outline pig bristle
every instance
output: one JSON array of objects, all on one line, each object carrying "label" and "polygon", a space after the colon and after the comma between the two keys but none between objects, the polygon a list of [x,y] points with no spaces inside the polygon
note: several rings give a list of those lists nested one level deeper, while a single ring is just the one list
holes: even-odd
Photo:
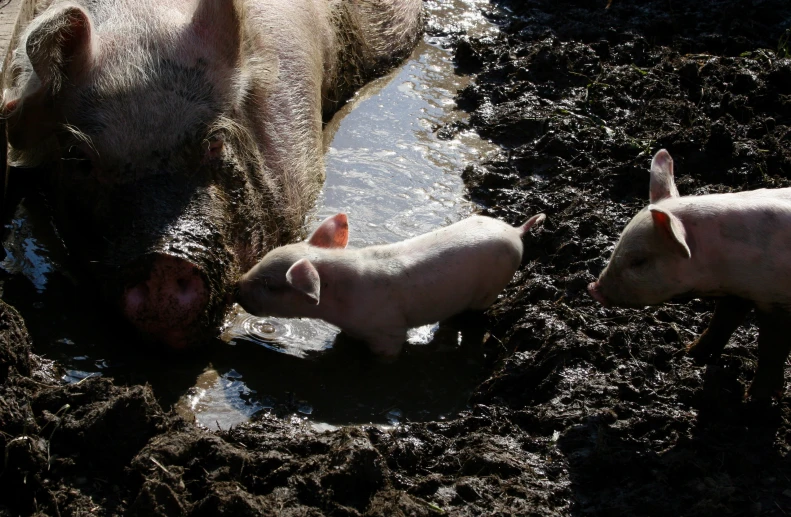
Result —
[{"label": "pig bristle", "polygon": [[[338,92],[334,98],[325,98],[325,114],[334,111],[343,100],[361,85],[380,73],[408,56],[422,29],[422,4],[413,2],[388,2],[380,0],[359,0],[335,3],[332,15],[335,19],[335,26],[346,28],[343,32],[336,34],[342,54],[337,61],[340,65],[328,73],[329,84],[323,89]],[[421,20],[417,28],[414,23],[415,19]]]}]

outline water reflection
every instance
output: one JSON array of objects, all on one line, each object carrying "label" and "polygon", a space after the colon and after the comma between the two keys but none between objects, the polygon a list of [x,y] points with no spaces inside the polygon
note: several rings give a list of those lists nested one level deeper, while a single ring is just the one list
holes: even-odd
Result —
[{"label": "water reflection", "polygon": [[40,293],[46,288],[49,275],[60,268],[57,255],[62,254],[63,247],[53,225],[46,215],[48,211],[42,197],[34,195],[21,200],[16,207],[10,222],[5,225],[5,237],[3,241],[5,257],[0,264],[0,268],[12,275],[21,275],[31,282],[35,289]]},{"label": "water reflection", "polygon": [[209,360],[211,368],[199,374],[199,383],[177,402],[177,407],[184,415],[193,412],[198,423],[210,428],[226,428],[260,411],[271,411],[281,416],[293,414],[312,421],[335,425],[372,422],[391,425],[401,421],[437,419],[452,415],[464,408],[467,399],[479,379],[484,358],[480,346],[482,338],[481,328],[462,318],[438,328],[429,328],[413,333],[411,342],[423,344],[408,347],[402,357],[393,364],[384,364],[368,353],[364,344],[338,333],[327,349],[304,357],[294,346],[278,350],[262,346],[254,340],[239,339],[212,354]]}]

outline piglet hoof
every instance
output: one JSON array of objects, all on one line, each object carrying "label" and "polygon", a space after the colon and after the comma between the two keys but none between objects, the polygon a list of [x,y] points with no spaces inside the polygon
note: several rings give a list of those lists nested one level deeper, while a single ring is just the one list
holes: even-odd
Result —
[{"label": "piglet hoof", "polygon": [[778,400],[782,398],[784,393],[784,385],[782,377],[778,380],[769,378],[765,376],[756,375],[751,385],[745,394],[745,398],[754,401],[769,401],[773,398]]},{"label": "piglet hoof", "polygon": [[719,353],[715,358],[714,355],[718,347],[717,344],[708,331],[704,331],[700,336],[686,347],[686,353],[693,359],[696,364],[700,366],[714,363],[719,357]]}]

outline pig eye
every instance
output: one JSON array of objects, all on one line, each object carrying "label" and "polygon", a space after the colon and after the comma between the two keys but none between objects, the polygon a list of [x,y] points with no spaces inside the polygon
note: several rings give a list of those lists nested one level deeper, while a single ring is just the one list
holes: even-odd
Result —
[{"label": "pig eye", "polygon": [[629,263],[629,267],[632,268],[639,268],[645,266],[648,262],[648,258],[644,256],[640,256],[642,257],[637,257],[632,259]]},{"label": "pig eye", "polygon": [[83,177],[87,177],[91,175],[93,171],[93,163],[88,155],[80,146],[72,145],[66,150],[65,154],[61,158],[65,166],[71,171]]},{"label": "pig eye", "polygon": [[215,159],[221,156],[224,146],[224,139],[219,135],[214,135],[207,139],[206,144],[206,152],[205,157],[209,160]]}]

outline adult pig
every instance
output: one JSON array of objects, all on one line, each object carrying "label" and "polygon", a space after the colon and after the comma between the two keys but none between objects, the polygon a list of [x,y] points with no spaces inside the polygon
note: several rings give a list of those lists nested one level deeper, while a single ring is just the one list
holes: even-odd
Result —
[{"label": "adult pig", "polygon": [[791,189],[764,189],[735,193],[680,197],[674,183],[672,158],[666,150],[660,150],[652,159],[650,184],[650,205],[635,216],[625,228],[607,266],[598,279],[587,287],[591,296],[606,306],[637,307],[661,303],[679,295],[702,297],[720,297],[710,326],[699,339],[689,347],[689,352],[703,360],[717,359],[732,333],[753,305],[757,310],[759,329],[757,370],[748,394],[755,398],[764,398],[781,393],[783,386],[783,366],[791,348],[791,340],[787,339],[791,321]]},{"label": "adult pig", "polygon": [[348,241],[348,223],[344,213],[326,219],[306,241],[281,247],[271,251],[239,281],[237,300],[246,311],[259,316],[302,317],[320,318],[339,327],[348,334],[367,342],[375,354],[387,357],[398,356],[409,328],[439,321],[466,310],[482,310],[490,306],[511,279],[521,262],[523,250],[522,237],[531,227],[544,221],[544,214],[535,215],[518,228],[488,217],[474,216],[438,230],[397,243],[352,250],[344,249]]},{"label": "adult pig", "polygon": [[39,12],[19,38],[2,101],[14,165],[57,164],[49,184],[59,226],[72,253],[92,276],[106,298],[143,334],[174,347],[183,347],[216,330],[225,308],[230,281],[254,265],[268,249],[296,238],[323,179],[322,121],[359,85],[409,54],[420,32],[421,0],[41,0]]}]

